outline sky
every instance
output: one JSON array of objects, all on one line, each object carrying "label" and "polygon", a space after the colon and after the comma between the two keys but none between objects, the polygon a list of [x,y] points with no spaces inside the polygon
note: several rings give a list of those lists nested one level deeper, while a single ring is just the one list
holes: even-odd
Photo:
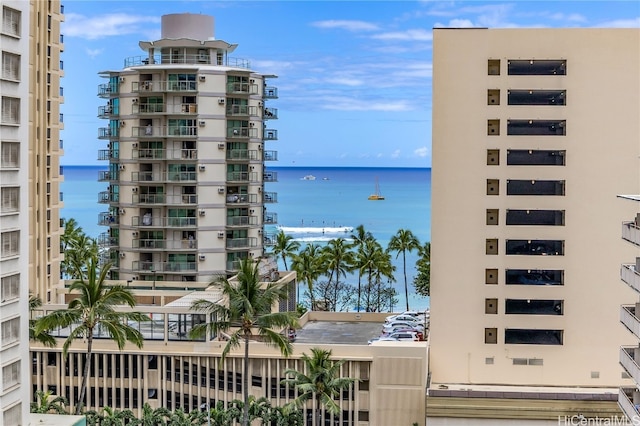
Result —
[{"label": "sky", "polygon": [[268,127],[278,129],[278,141],[270,143],[269,149],[278,150],[277,167],[331,166],[336,167],[431,167],[431,113],[432,29],[438,27],[539,28],[554,27],[640,27],[640,1],[523,1],[499,2],[477,1],[324,1],[245,1],[185,0],[123,1],[63,0],[65,19],[61,27],[64,38],[64,96],[63,165],[108,165],[97,159],[99,149],[106,149],[106,141],[97,140],[98,127],[107,127],[107,121],[97,118],[98,107],[106,102],[97,97],[98,85],[108,82],[97,73],[107,70],[122,70],[126,58],[144,54],[137,42],[159,40],[161,15],[175,13],[198,13],[215,16],[215,38],[239,45],[230,57],[248,60],[255,72],[278,75],[269,84],[278,88],[279,99],[269,101],[269,106],[278,109],[278,119],[270,122]]}]

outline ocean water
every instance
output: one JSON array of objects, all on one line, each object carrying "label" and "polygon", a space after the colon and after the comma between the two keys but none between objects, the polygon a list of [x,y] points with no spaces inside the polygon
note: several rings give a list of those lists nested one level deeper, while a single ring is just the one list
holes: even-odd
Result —
[{"label": "ocean water", "polygon": [[[333,238],[350,236],[345,230],[362,224],[385,248],[393,234],[402,228],[411,230],[422,243],[430,240],[431,184],[431,171],[425,168],[395,168],[271,167],[268,169],[277,172],[278,182],[265,184],[265,191],[277,192],[277,203],[267,204],[267,210],[278,214],[278,225],[303,244],[313,242],[320,245]],[[95,237],[108,229],[98,225],[98,214],[108,210],[108,205],[98,203],[98,192],[106,190],[108,183],[97,182],[98,172],[107,168],[100,166],[65,166],[62,188],[64,195],[64,207],[60,216],[67,218],[75,218],[88,236]],[[418,253],[407,253],[407,269],[410,297],[410,308],[420,310],[429,307],[428,298],[414,295],[412,283]],[[396,281],[394,285],[398,291],[398,303],[393,310],[403,310],[405,305],[402,260],[401,254],[396,260],[394,255]],[[375,191],[376,179],[385,200],[373,201],[366,199]],[[277,228],[266,226],[266,232],[277,232]],[[307,175],[315,176],[316,180],[304,180]]]}]

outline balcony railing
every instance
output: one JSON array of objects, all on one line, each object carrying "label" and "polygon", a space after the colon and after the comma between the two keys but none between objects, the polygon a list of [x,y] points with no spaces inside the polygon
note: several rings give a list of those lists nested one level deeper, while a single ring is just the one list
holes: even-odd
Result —
[{"label": "balcony railing", "polygon": [[118,94],[118,87],[117,85],[113,85],[109,83],[104,83],[106,84],[100,84],[98,87],[98,96],[102,98],[108,98],[113,94]]},{"label": "balcony railing", "polygon": [[153,227],[158,227],[162,228],[166,227],[173,228],[195,228],[197,225],[197,217],[165,217],[143,216],[134,216],[132,219],[132,226]]},{"label": "balcony railing", "polygon": [[278,176],[277,172],[273,171],[265,171],[263,175],[263,181],[266,182],[277,182],[278,180]]},{"label": "balcony railing", "polygon": [[278,97],[278,89],[275,87],[271,86],[267,86],[266,88],[265,86],[263,97],[266,99],[277,99]]},{"label": "balcony railing", "polygon": [[227,129],[227,138],[237,139],[242,138],[246,139],[247,138],[258,138],[258,130],[254,127],[232,127]]},{"label": "balcony railing", "polygon": [[640,339],[640,321],[636,315],[635,310],[635,305],[626,305],[621,307],[620,316],[620,320],[623,325],[633,333],[636,337]]},{"label": "balcony railing", "polygon": [[103,139],[118,138],[119,136],[119,128],[115,128],[105,127],[103,128],[99,128],[98,131],[98,139]]},{"label": "balcony railing", "polygon": [[138,82],[132,82],[132,92],[142,93],[159,92],[197,92],[197,81],[140,81]]},{"label": "balcony railing", "polygon": [[105,161],[103,160],[118,159],[119,157],[119,150],[113,149],[109,149],[105,150],[99,150],[98,153],[98,160]]},{"label": "balcony railing", "polygon": [[257,182],[258,173],[254,172],[227,172],[227,182]]},{"label": "balcony railing", "polygon": [[621,280],[624,282],[636,291],[640,293],[640,274],[635,270],[636,264],[622,264],[621,267]]},{"label": "balcony railing", "polygon": [[621,347],[619,354],[619,361],[628,374],[632,377],[635,383],[640,383],[640,368],[634,359],[634,350],[640,350],[638,347]]},{"label": "balcony railing", "polygon": [[162,149],[144,149],[134,148],[132,152],[132,157],[135,159],[165,159],[166,155],[166,150]]},{"label": "balcony railing", "polygon": [[132,203],[147,204],[197,204],[198,196],[194,194],[173,195],[161,194],[134,194],[132,198]]},{"label": "balcony railing", "polygon": [[99,171],[98,181],[101,182],[109,181],[118,179],[118,176],[114,176],[114,173],[113,173],[109,171]]},{"label": "balcony railing", "polygon": [[197,271],[197,264],[194,262],[158,262],[136,261],[132,261],[132,268],[134,271],[138,271],[162,273],[170,273],[193,272]]},{"label": "balcony railing", "polygon": [[633,222],[623,222],[622,227],[622,239],[623,239],[639,247],[640,247],[640,228]]},{"label": "balcony railing", "polygon": [[150,114],[165,113],[165,105],[161,103],[134,103],[132,106],[132,114]]},{"label": "balcony railing", "polygon": [[264,151],[263,160],[266,161],[277,161],[278,159],[278,152],[276,151],[271,150],[267,151]]},{"label": "balcony railing", "polygon": [[275,192],[265,192],[263,196],[263,202],[266,203],[277,203],[277,193]]},{"label": "balcony railing", "polygon": [[268,233],[263,235],[263,245],[266,247],[273,246],[275,243],[276,239],[276,235],[272,233]]},{"label": "balcony railing", "polygon": [[257,247],[257,238],[253,237],[248,237],[246,238],[234,238],[226,240],[226,248],[235,249],[252,248]]},{"label": "balcony railing", "polygon": [[157,172],[147,171],[145,172],[132,172],[132,181],[137,182],[147,182],[151,181],[156,182],[185,182],[189,181],[194,182],[197,180],[197,175],[195,171],[191,172]]},{"label": "balcony railing", "polygon": [[229,271],[235,271],[239,269],[241,261],[239,260],[235,260],[233,261],[227,261],[226,264],[226,270]]},{"label": "balcony railing", "polygon": [[227,94],[258,94],[258,85],[251,83],[233,82],[231,83],[227,83]]},{"label": "balcony railing", "polygon": [[198,137],[198,127],[196,126],[133,126],[131,132],[132,137],[142,138],[173,137]]},{"label": "balcony railing", "polygon": [[109,233],[104,232],[106,233],[102,233],[98,236],[97,243],[100,247],[114,247],[119,245],[119,239],[116,237],[110,236]]},{"label": "balcony railing", "polygon": [[259,152],[254,150],[249,150],[233,149],[227,151],[226,158],[228,160],[259,160]]},{"label": "balcony railing", "polygon": [[198,247],[197,240],[193,239],[187,240],[159,239],[133,239],[132,246],[134,249],[149,250],[163,250],[167,249],[170,250],[195,249]]},{"label": "balcony railing", "polygon": [[265,212],[263,218],[263,223],[266,224],[277,224],[278,222],[278,218],[277,213],[269,212]]},{"label": "balcony railing", "polygon": [[264,108],[264,112],[263,117],[265,119],[277,119],[278,117],[278,112],[277,108]]},{"label": "balcony railing", "polygon": [[108,212],[103,212],[99,213],[98,221],[98,225],[103,226],[115,225],[119,224],[119,217],[113,215]]},{"label": "balcony railing", "polygon": [[255,106],[229,104],[226,108],[226,116],[257,116],[257,107]]},{"label": "balcony railing", "polygon": [[278,131],[275,129],[265,129],[264,131],[264,135],[263,139],[266,140],[278,140]]},{"label": "balcony railing", "polygon": [[98,202],[101,203],[114,203],[119,202],[119,193],[111,193],[108,191],[101,191],[103,192],[99,192]]},{"label": "balcony railing", "polygon": [[151,56],[137,56],[129,57],[124,60],[124,67],[141,66],[147,65],[162,64],[205,64],[227,66],[237,68],[249,69],[252,67],[249,60],[238,58],[212,56],[207,53],[181,53],[177,55],[172,53],[170,54],[158,54]]},{"label": "balcony railing", "polygon": [[[639,391],[634,388],[620,388],[618,396],[618,404],[625,416],[631,421],[626,424],[640,424],[640,414],[638,409],[633,402],[633,395]],[[624,422],[620,422],[620,424],[625,424]]]},{"label": "balcony railing", "polygon": [[257,225],[257,216],[227,216],[227,226],[242,226]]},{"label": "balcony railing", "polygon": [[117,116],[117,114],[113,109],[111,105],[108,105],[104,106],[99,106],[98,113],[98,118],[108,118],[112,116]]},{"label": "balcony railing", "polygon": [[257,194],[228,194],[226,197],[226,204],[254,204],[258,202]]}]

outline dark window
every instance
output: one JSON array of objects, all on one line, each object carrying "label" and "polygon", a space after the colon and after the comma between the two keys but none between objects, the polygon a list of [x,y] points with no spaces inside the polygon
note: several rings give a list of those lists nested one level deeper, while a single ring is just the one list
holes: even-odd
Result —
[{"label": "dark window", "polygon": [[564,274],[564,270],[535,270],[513,269],[508,269],[505,273],[505,281],[507,285],[563,285]]},{"label": "dark window", "polygon": [[510,314],[546,315],[563,315],[563,300],[545,300],[523,299],[506,299],[505,304],[505,313]]},{"label": "dark window", "polygon": [[566,92],[563,90],[510,90],[508,93],[508,105],[565,105],[566,99]]},{"label": "dark window", "polygon": [[566,60],[508,60],[508,75],[566,75]]},{"label": "dark window", "polygon": [[565,195],[565,181],[561,180],[559,181],[551,180],[507,180],[507,195],[542,195],[561,196]]},{"label": "dark window", "polygon": [[537,225],[560,226],[564,226],[564,210],[510,210],[512,209],[506,211],[506,225]]},{"label": "dark window", "polygon": [[507,135],[524,135],[547,136],[561,136],[566,135],[566,120],[509,120],[507,123]]},{"label": "dark window", "polygon": [[251,375],[251,386],[258,387],[262,387],[262,378],[263,377]]},{"label": "dark window", "polygon": [[566,151],[562,150],[507,150],[507,165],[565,165],[565,157]]},{"label": "dark window", "polygon": [[497,344],[497,328],[485,328],[485,343],[488,344]]},{"label": "dark window", "polygon": [[506,240],[506,255],[564,255],[564,241],[560,240]]},{"label": "dark window", "polygon": [[505,329],[505,344],[529,344],[552,345],[563,345],[563,330],[526,329]]}]

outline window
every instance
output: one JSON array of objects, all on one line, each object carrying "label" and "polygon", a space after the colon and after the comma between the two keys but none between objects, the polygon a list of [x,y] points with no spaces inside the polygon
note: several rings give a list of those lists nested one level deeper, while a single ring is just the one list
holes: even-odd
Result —
[{"label": "window", "polygon": [[2,54],[2,78],[5,79],[16,80],[20,80],[20,55],[15,54],[3,51]]},{"label": "window", "polygon": [[1,107],[2,111],[1,116],[1,124],[20,124],[20,98],[2,97],[2,102]]},{"label": "window", "polygon": [[2,277],[0,281],[0,302],[5,302],[18,299],[20,294],[20,274],[14,274],[6,277]]},{"label": "window", "polygon": [[563,300],[547,300],[525,299],[506,299],[505,304],[505,313],[508,314],[542,315],[563,315]]},{"label": "window", "polygon": [[16,142],[2,142],[0,151],[0,167],[5,168],[15,168],[19,167],[19,152],[20,144]]},{"label": "window", "polygon": [[523,195],[542,196],[546,195],[553,196],[565,196],[565,181],[561,180],[557,181],[551,180],[507,180],[507,195]]},{"label": "window", "polygon": [[528,136],[526,135],[543,136],[562,136],[566,135],[566,120],[509,120],[507,123],[507,135],[521,135]]},{"label": "window", "polygon": [[507,150],[507,165],[533,165],[538,166],[542,165],[559,166],[565,166],[566,150]]},{"label": "window", "polygon": [[509,209],[506,213],[506,225],[534,225],[557,226],[565,226],[565,214],[564,210],[515,210]]},{"label": "window", "polygon": [[1,202],[0,207],[0,213],[8,213],[17,212],[19,209],[19,199],[20,187],[4,187],[0,189]]},{"label": "window", "polygon": [[6,34],[18,37],[21,35],[21,12],[10,8],[5,6],[3,9],[3,13],[2,32]]},{"label": "window", "polygon": [[564,90],[508,90],[508,105],[556,105],[560,106],[565,105],[566,93]]},{"label": "window", "polygon": [[566,75],[566,60],[535,60],[508,60],[508,75]]},{"label": "window", "polygon": [[19,250],[19,239],[20,231],[11,231],[9,232],[5,232],[1,234],[1,244],[0,257],[4,258],[5,257],[14,256],[18,254]]},{"label": "window", "polygon": [[563,345],[563,330],[528,329],[505,329],[505,344],[529,344],[552,345]]},{"label": "window", "polygon": [[20,402],[4,411],[2,416],[3,424],[8,425],[14,425],[19,426],[23,425],[22,418],[22,408]]},{"label": "window", "polygon": [[506,240],[506,255],[564,255],[564,241],[560,240]]},{"label": "window", "polygon": [[504,272],[506,273],[505,281],[507,285],[564,285],[564,270],[536,270],[514,269],[508,269]]},{"label": "window", "polygon": [[3,390],[7,390],[7,389],[20,383],[20,360],[19,360],[3,367],[2,372]]},{"label": "window", "polygon": [[20,319],[21,318],[18,317],[5,321],[0,324],[0,344],[3,346],[11,344],[19,341],[20,327]]}]

